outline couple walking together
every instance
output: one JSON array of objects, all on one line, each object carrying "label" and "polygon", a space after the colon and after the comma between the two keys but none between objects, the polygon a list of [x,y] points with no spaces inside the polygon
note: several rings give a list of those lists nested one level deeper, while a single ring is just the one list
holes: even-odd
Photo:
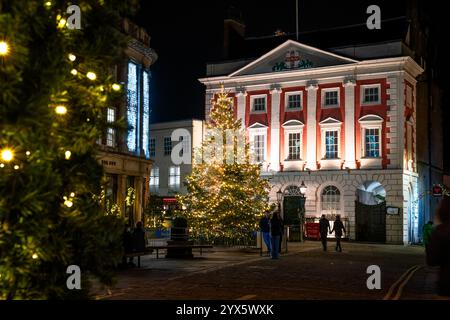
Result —
[{"label": "couple walking together", "polygon": [[274,259],[278,259],[281,251],[281,244],[283,233],[283,220],[282,220],[279,212],[275,211],[270,219],[270,213],[265,211],[265,215],[260,221],[260,227],[264,241],[268,249],[270,256]]}]

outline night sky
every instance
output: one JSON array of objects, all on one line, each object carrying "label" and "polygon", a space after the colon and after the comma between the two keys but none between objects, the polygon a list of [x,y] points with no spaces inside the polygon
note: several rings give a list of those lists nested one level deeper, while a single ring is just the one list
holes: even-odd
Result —
[{"label": "night sky", "polygon": [[[246,27],[246,37],[256,37],[272,35],[278,28],[287,33],[295,34],[295,0],[259,1],[252,0],[244,1],[231,0],[189,1],[155,1],[143,0],[136,21],[148,31],[151,37],[151,47],[157,52],[159,59],[152,67],[152,122],[156,122],[192,118],[202,118],[204,114],[204,88],[197,79],[205,76],[206,62],[223,61],[223,19],[229,17],[230,12],[240,12]],[[370,4],[380,5],[382,21],[398,17],[406,16],[406,0],[394,1],[307,1],[299,0],[300,14],[300,32],[306,33],[312,30],[334,28],[357,24],[365,24],[368,16],[366,9]],[[445,23],[448,19],[440,4],[436,6],[427,5],[426,10],[430,10],[430,38],[441,43],[444,49],[444,39],[440,36]],[[379,33],[366,29],[362,37],[366,43],[379,41]],[[438,76],[450,70],[446,57],[443,53],[439,58],[440,63]],[[325,31],[313,39],[318,47],[329,40],[330,34]],[[350,45],[344,29],[341,37],[332,40],[342,40],[341,45]],[[446,113],[445,118],[449,118],[448,108],[444,108]],[[447,127],[445,135],[450,137],[450,132]],[[444,83],[444,88],[448,89],[448,83]],[[327,49],[324,44],[321,49]],[[298,41],[302,42],[302,35]]]}]

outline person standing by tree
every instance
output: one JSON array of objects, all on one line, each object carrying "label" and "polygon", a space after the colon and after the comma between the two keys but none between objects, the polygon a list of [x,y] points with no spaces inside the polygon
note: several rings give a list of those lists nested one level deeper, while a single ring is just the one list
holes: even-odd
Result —
[{"label": "person standing by tree", "polygon": [[275,211],[270,221],[271,243],[271,247],[272,259],[278,259],[279,257],[279,250],[277,250],[279,247],[280,243],[280,239],[282,232],[282,223],[279,212]]},{"label": "person standing by tree", "polygon": [[440,266],[440,271],[438,283],[438,294],[444,296],[450,296],[450,196],[444,196],[438,209],[437,216],[439,220],[440,224],[435,227],[431,234],[430,240],[426,247],[427,264],[431,266]]},{"label": "person standing by tree", "polygon": [[331,230],[329,220],[327,219],[326,218],[324,214],[323,214],[319,222],[319,226],[320,236],[323,248],[323,251],[327,251],[327,237],[329,231],[331,235]]},{"label": "person standing by tree", "polygon": [[259,222],[260,228],[264,242],[268,250],[269,257],[271,254],[271,247],[270,228],[270,224],[269,213],[267,210],[264,215]]},{"label": "person standing by tree", "polygon": [[336,242],[336,251],[342,252],[341,241],[342,236],[346,231],[344,226],[341,220],[340,219],[340,215],[337,215],[333,227],[332,232],[331,230],[330,234],[334,232],[335,232]]}]

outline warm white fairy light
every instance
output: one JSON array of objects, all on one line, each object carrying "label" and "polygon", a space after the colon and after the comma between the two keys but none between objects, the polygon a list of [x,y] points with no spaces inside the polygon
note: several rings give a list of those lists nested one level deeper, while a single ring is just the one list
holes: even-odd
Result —
[{"label": "warm white fairy light", "polygon": [[65,159],[68,160],[70,159],[71,155],[71,151],[67,150],[66,152],[65,150]]},{"label": "warm white fairy light", "polygon": [[71,74],[75,76],[76,74],[77,76],[78,72],[76,69],[72,69],[71,72]]},{"label": "warm white fairy light", "polygon": [[74,61],[76,60],[76,56],[74,54],[70,53],[68,56],[69,60],[73,62]]},{"label": "warm white fairy light", "polygon": [[97,77],[95,73],[90,71],[90,73],[89,71],[86,75],[88,79],[92,80],[92,81],[96,79]]},{"label": "warm white fairy light", "polygon": [[65,106],[61,105],[60,106],[56,106],[55,108],[55,112],[59,115],[63,115],[67,113],[67,108]]},{"label": "warm white fairy light", "polygon": [[9,45],[4,41],[0,41],[0,55],[4,56],[8,54],[9,50]]}]

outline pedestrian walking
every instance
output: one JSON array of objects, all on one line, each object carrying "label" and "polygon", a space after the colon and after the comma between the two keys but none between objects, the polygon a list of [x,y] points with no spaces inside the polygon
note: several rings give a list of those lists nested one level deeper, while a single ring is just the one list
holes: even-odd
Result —
[{"label": "pedestrian walking", "polygon": [[433,223],[432,221],[428,221],[423,227],[423,243],[425,247],[428,245],[431,235],[433,228]]},{"label": "pedestrian walking", "polygon": [[268,250],[268,255],[271,256],[271,245],[270,226],[270,215],[268,211],[266,211],[264,215],[261,219],[259,223],[261,233],[265,244]]},{"label": "pedestrian walking", "polygon": [[279,253],[280,253],[278,249],[280,245],[280,239],[282,232],[282,223],[280,215],[278,211],[275,211],[270,221],[271,244],[271,246],[272,259],[278,259],[279,257]]},{"label": "pedestrian walking", "polygon": [[437,216],[439,224],[433,229],[429,242],[426,247],[427,264],[431,266],[439,266],[440,270],[438,284],[438,294],[442,296],[450,296],[450,196],[446,196],[444,195],[438,208],[437,212]]},{"label": "pedestrian walking", "polygon": [[340,215],[336,215],[336,219],[335,219],[332,231],[330,231],[330,234],[334,232],[335,232],[336,242],[336,251],[342,252],[341,241],[342,236],[346,231],[344,226],[341,220],[340,219]]},{"label": "pedestrian walking", "polygon": [[329,231],[331,235],[331,230],[329,221],[330,220],[326,219],[324,213],[319,221],[319,226],[320,236],[323,248],[323,251],[327,251],[327,239],[328,233]]}]

